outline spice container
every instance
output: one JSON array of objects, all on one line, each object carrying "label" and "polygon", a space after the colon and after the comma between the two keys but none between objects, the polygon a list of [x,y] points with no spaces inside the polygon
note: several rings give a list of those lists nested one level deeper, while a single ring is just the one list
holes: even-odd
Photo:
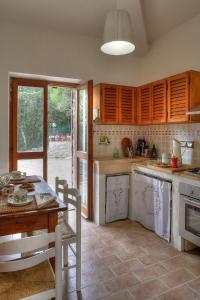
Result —
[{"label": "spice container", "polygon": [[177,168],[177,164],[178,158],[173,156],[172,158],[171,156],[171,167],[173,168]]}]

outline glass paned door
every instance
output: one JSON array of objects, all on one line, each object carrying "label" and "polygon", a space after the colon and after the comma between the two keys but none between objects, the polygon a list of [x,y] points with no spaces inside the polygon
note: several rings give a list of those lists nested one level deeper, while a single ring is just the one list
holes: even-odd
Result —
[{"label": "glass paned door", "polygon": [[73,104],[76,99],[77,93],[76,85],[67,84],[56,82],[57,83],[38,80],[22,79],[12,79],[12,98],[10,110],[11,114],[10,143],[10,170],[18,170],[26,172],[29,175],[41,175],[54,189],[55,185],[55,177],[57,176],[68,181],[69,186],[73,186],[72,177],[72,169],[73,127],[72,123],[73,117]]},{"label": "glass paned door", "polygon": [[47,108],[47,102],[46,85],[44,82],[35,80],[14,79],[12,83],[12,89],[13,97],[11,113],[12,117],[12,130],[11,134],[12,143],[11,160],[10,169],[23,171],[32,176],[33,174],[43,176],[46,180],[47,170],[46,164],[47,134],[46,122],[47,118],[46,114]]},{"label": "glass paned door", "polygon": [[86,85],[80,86],[78,90],[77,105],[77,160],[77,185],[79,189],[81,195],[82,207],[82,212],[84,216],[91,220],[93,216],[93,158],[93,121],[92,117],[93,107],[93,82],[89,81]]},{"label": "glass paned door", "polygon": [[70,187],[72,186],[72,104],[74,89],[67,87],[55,85],[50,85],[48,88],[48,158],[47,162],[48,178],[48,183],[53,189],[55,186],[55,178],[56,176],[60,178],[65,179]]},{"label": "glass paned door", "polygon": [[21,153],[24,152],[39,152],[43,151],[43,127],[44,117],[43,119],[44,113],[44,91],[42,87],[18,86],[17,111],[18,112],[17,119],[17,152]]}]

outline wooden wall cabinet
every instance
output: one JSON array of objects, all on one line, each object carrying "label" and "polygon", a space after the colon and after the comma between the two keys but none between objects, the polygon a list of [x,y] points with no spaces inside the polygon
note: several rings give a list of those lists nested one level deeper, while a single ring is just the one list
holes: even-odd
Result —
[{"label": "wooden wall cabinet", "polygon": [[137,99],[138,103],[138,107],[137,116],[138,124],[144,125],[147,124],[161,124],[166,122],[167,111],[166,86],[166,80],[161,80],[145,85],[138,88],[138,97]]},{"label": "wooden wall cabinet", "polygon": [[136,112],[135,109],[135,89],[132,87],[123,86],[119,86],[118,88],[119,98],[119,124],[125,124],[130,125],[135,123]]},{"label": "wooden wall cabinet", "polygon": [[189,116],[186,115],[186,113],[189,109],[189,74],[188,72],[177,75],[168,78],[168,121],[169,123],[180,122],[184,122],[189,121]]},{"label": "wooden wall cabinet", "polygon": [[166,123],[167,119],[167,83],[165,79],[164,80],[160,80],[152,83],[151,85],[152,93],[152,104],[151,102],[152,110],[152,124],[161,124]]},{"label": "wooden wall cabinet", "polygon": [[94,88],[94,97],[93,95],[94,102],[93,106],[95,111],[98,112],[98,117],[96,121],[97,124],[123,124],[121,125],[128,124],[134,124],[135,120],[135,96],[134,98],[135,89],[132,87],[115,85],[111,84],[106,84],[100,83],[102,84],[97,84]]},{"label": "wooden wall cabinet", "polygon": [[[200,115],[190,116],[186,115],[186,112],[191,110],[195,107],[200,105],[200,72],[196,71],[188,71],[183,73],[150,83],[137,88],[137,106],[135,103],[135,96],[136,88],[125,86],[106,84],[99,84],[94,87],[94,107],[99,111],[97,124],[119,124],[126,125],[136,124],[141,125],[158,124],[175,123],[200,122]],[[136,105],[137,107],[137,115],[136,112]]]},{"label": "wooden wall cabinet", "polygon": [[168,78],[168,120],[167,118],[168,123],[179,123],[192,121],[190,122],[196,122],[200,121],[200,116],[190,116],[186,115],[186,112],[189,111],[196,106],[200,104],[200,72],[194,71],[188,71]]},{"label": "wooden wall cabinet", "polygon": [[147,84],[142,86],[137,89],[137,123],[141,125],[150,124],[151,122],[151,114],[152,116],[151,109],[152,96],[151,89],[151,84]]}]

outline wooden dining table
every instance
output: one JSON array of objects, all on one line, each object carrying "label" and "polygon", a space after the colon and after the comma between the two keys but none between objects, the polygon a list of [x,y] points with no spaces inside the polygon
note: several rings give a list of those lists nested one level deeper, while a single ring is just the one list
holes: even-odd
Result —
[{"label": "wooden dining table", "polygon": [[[30,232],[37,230],[46,229],[50,232],[54,232],[57,224],[58,212],[67,210],[67,207],[50,187],[42,178],[38,178],[38,182],[34,182],[34,191],[30,192],[29,195],[44,193],[51,193],[55,197],[55,201],[41,208],[38,208],[35,199],[32,203],[25,206],[19,207],[12,206],[7,203],[7,196],[0,195],[0,236],[10,235],[12,234]],[[16,189],[19,187],[16,185]]]}]

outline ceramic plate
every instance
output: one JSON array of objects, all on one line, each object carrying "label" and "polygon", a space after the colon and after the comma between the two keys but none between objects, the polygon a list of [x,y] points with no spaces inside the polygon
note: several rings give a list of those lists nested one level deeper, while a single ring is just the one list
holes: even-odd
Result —
[{"label": "ceramic plate", "polygon": [[27,197],[26,201],[20,202],[17,201],[13,198],[15,197],[9,197],[7,201],[9,205],[16,206],[24,206],[30,204],[33,200],[34,199],[33,196],[27,196]]}]

